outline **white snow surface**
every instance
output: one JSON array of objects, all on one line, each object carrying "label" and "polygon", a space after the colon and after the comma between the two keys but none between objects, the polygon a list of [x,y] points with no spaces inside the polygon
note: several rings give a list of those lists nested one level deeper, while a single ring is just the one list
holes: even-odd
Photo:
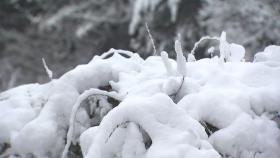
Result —
[{"label": "white snow surface", "polygon": [[[54,158],[61,157],[67,140],[71,136],[72,145],[80,146],[83,157],[110,158],[217,158],[225,157],[240,158],[280,158],[280,134],[279,127],[280,95],[280,46],[269,46],[262,52],[256,54],[254,62],[244,62],[245,49],[239,45],[226,43],[225,33],[221,39],[222,58],[227,57],[226,63],[217,57],[203,59],[187,62],[177,41],[176,50],[180,59],[176,61],[168,58],[168,54],[163,52],[162,57],[152,56],[144,60],[138,54],[122,50],[110,50],[101,56],[95,56],[89,64],[79,66],[57,79],[53,79],[48,83],[23,85],[4,92],[0,94],[0,157],[23,157]],[[116,106],[107,98],[115,96],[121,102]],[[82,101],[91,95],[96,100],[90,104]],[[72,149],[65,150],[65,156],[71,157]],[[104,90],[94,90],[106,86],[111,87]],[[76,115],[72,112],[76,110]],[[111,96],[107,94],[115,94]]]}]

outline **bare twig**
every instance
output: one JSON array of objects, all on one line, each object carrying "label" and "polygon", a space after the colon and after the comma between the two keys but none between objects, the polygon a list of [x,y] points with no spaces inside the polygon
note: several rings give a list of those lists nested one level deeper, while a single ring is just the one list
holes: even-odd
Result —
[{"label": "bare twig", "polygon": [[130,121],[126,121],[124,122],[123,122],[117,125],[112,131],[109,135],[110,136],[106,139],[105,143],[107,143],[108,142],[110,138],[113,134],[117,128],[124,126],[126,126],[129,122]]},{"label": "bare twig", "polygon": [[48,76],[50,80],[52,80],[53,74],[53,73],[48,67],[46,63],[44,58],[42,58],[43,65]]},{"label": "bare twig", "polygon": [[15,72],[11,74],[10,80],[9,80],[7,88],[9,89],[15,86],[16,82],[17,81],[20,70],[18,69],[16,70],[15,71]]},{"label": "bare twig", "polygon": [[182,79],[180,87],[178,89],[175,94],[174,99],[176,99],[178,95],[178,94],[181,90],[184,83],[185,77],[183,76],[182,75]]},{"label": "bare twig", "polygon": [[147,22],[145,23],[146,29],[147,31],[152,44],[154,52],[153,51],[153,56],[156,56],[157,54],[156,48],[155,45],[154,40],[150,32],[150,30],[148,26]]}]

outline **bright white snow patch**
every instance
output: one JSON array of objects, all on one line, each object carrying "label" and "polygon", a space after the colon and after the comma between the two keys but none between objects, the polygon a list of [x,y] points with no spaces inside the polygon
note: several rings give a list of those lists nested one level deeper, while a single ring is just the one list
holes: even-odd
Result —
[{"label": "bright white snow patch", "polygon": [[280,46],[272,45],[267,47],[266,47],[264,51],[265,52],[260,52],[255,55],[255,59],[254,60],[255,62],[266,61],[275,61],[279,62],[280,60]]},{"label": "bright white snow patch", "polygon": [[[112,49],[100,56],[95,56],[89,64],[79,66],[60,77],[42,85],[36,84],[25,85],[0,93],[0,157],[22,157],[54,158],[61,157],[67,140],[68,142],[64,156],[70,158],[81,155],[79,151],[80,146],[83,157],[112,158],[181,158],[185,157],[202,158],[218,158],[222,157],[245,158],[280,158],[280,135],[279,126],[280,96],[280,46],[269,46],[262,52],[256,54],[254,62],[244,62],[244,48],[240,45],[227,43],[225,33],[221,37],[220,49],[221,55],[220,59],[216,57],[186,62],[180,43],[176,41],[175,47],[177,54],[177,61],[168,58],[168,53],[162,52],[160,56],[153,56],[144,60],[138,55],[128,51]],[[221,58],[227,60],[221,65]]]}]

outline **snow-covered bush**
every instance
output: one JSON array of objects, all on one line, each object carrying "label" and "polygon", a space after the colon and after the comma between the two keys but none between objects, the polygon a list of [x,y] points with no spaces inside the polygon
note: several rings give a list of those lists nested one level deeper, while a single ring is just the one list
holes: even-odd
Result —
[{"label": "snow-covered bush", "polygon": [[144,60],[137,53],[121,50],[112,49],[100,56],[95,56],[88,64],[78,66],[57,79],[53,79],[48,83],[23,85],[9,90],[0,94],[0,158],[8,157],[13,158],[19,157],[26,158],[34,157],[41,158],[73,157],[124,158],[181,158],[185,157],[202,158],[218,158],[222,157],[245,158],[280,158],[280,137],[279,124],[280,98],[280,46],[269,46],[263,52],[256,54],[254,62],[244,62],[244,48],[240,45],[227,43],[225,31],[220,37],[215,37],[219,42],[220,56],[196,60],[193,55],[189,55],[192,59],[187,62],[184,56],[180,41],[175,41],[175,50],[177,54],[177,61],[168,58],[168,53],[162,51],[161,56],[152,56]]}]

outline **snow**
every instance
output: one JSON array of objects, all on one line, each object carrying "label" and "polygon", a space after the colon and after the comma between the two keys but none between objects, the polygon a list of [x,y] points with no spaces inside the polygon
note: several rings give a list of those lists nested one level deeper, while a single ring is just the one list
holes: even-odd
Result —
[{"label": "snow", "polygon": [[245,48],[243,46],[233,43],[231,43],[229,47],[231,48],[229,48],[230,50],[230,58],[229,60],[233,62],[239,62],[244,60],[245,54]]},{"label": "snow", "polygon": [[[112,97],[118,100],[122,100],[122,97],[112,92],[110,93],[96,89],[91,89],[84,92],[84,93],[80,95],[72,109],[69,126],[70,126],[67,135],[67,143],[64,151],[62,157],[66,157],[66,155],[70,146],[70,144],[72,141],[73,134],[75,130],[74,126],[75,120],[78,110],[79,106],[83,103],[81,102],[90,96],[93,95],[107,95]],[[102,101],[101,104],[101,105],[105,107],[101,107],[100,111],[99,112],[101,115],[102,118],[111,108],[109,104],[102,105]],[[98,109],[97,107],[94,108]]]},{"label": "snow", "polygon": [[175,71],[172,66],[169,60],[167,52],[163,51],[161,53],[161,57],[163,62],[168,75],[173,76],[171,75],[175,75]]},{"label": "snow", "polygon": [[[211,157],[219,157],[218,153],[214,151],[210,144],[206,143],[205,140],[207,136],[205,132],[198,122],[195,121],[191,118],[184,114],[184,111],[175,105],[171,99],[166,95],[162,94],[157,94],[149,98],[135,97],[128,98],[104,117],[86,156],[87,157],[92,157],[100,154],[105,157],[111,157],[114,152],[122,152],[127,149],[126,143],[133,143],[130,145],[134,147],[140,146],[137,148],[130,149],[124,152],[132,152],[135,154],[131,157],[139,157],[143,156],[148,157],[183,157],[188,150],[195,150],[196,155],[208,155]],[[142,137],[139,128],[142,128],[150,137],[152,141],[152,145],[150,146],[148,152],[144,147]],[[128,129],[122,129],[121,125],[123,125],[128,124]],[[125,135],[123,135],[124,132],[129,132]],[[194,157],[191,153],[187,153],[191,156]],[[120,144],[124,144],[123,149]],[[141,150],[139,151],[133,151],[134,150]]]},{"label": "snow", "polygon": [[[29,122],[19,131],[13,134],[11,138],[11,143],[13,150],[17,151],[17,153],[23,155],[27,155],[31,153],[37,157],[42,157],[51,154],[52,157],[57,157],[64,143],[63,139],[65,131],[67,127],[67,123],[69,119],[70,114],[70,110],[72,107],[75,100],[78,95],[77,91],[71,87],[64,84],[58,81],[54,81],[50,84],[50,88],[52,92],[40,113],[37,117]],[[33,141],[39,141],[36,143]],[[29,145],[24,145],[27,143]]]},{"label": "snow", "polygon": [[175,41],[175,50],[177,54],[177,60],[170,59],[167,52],[161,52],[161,56],[151,56],[144,60],[137,53],[121,50],[112,49],[100,56],[96,56],[87,64],[78,66],[60,77],[44,84],[32,84],[20,86],[0,94],[0,157],[40,157],[52,158],[61,157],[66,158],[73,154],[74,145],[81,147],[82,157],[117,158],[180,158],[184,157],[203,158],[238,157],[251,158],[280,158],[280,140],[279,121],[280,103],[280,47],[273,45],[256,54],[254,62],[244,62],[245,50],[243,46],[226,42],[226,34],[222,33],[221,37],[206,37],[202,39],[212,39],[220,41],[220,56],[196,60],[186,60],[179,40]]},{"label": "snow", "polygon": [[185,76],[187,72],[186,67],[186,60],[183,54],[183,51],[181,46],[181,42],[178,40],[176,40],[175,43],[175,51],[177,55],[177,69],[178,73],[184,76]]},{"label": "snow", "polygon": [[256,54],[254,60],[255,62],[270,61],[278,61],[279,63],[280,59],[280,46],[273,45],[266,47],[264,50],[264,52],[260,52]]},{"label": "snow", "polygon": [[226,61],[230,60],[228,59],[230,55],[230,49],[229,44],[226,39],[226,32],[223,31],[220,37],[220,43],[219,47],[220,53],[220,58],[223,60],[228,60]]},{"label": "snow", "polygon": [[[226,154],[230,155],[234,157],[268,157],[275,158],[279,157],[280,153],[279,148],[279,130],[274,122],[263,117],[259,118],[253,118],[245,114],[243,114],[234,121],[228,128],[222,129],[213,134],[210,138],[210,142],[224,155]],[[268,139],[265,138],[272,138]]]},{"label": "snow", "polygon": [[206,51],[210,54],[211,54],[215,51],[215,47],[211,46],[213,47],[211,47]]},{"label": "snow", "polygon": [[53,72],[49,69],[46,63],[44,58],[42,58],[43,65],[48,76],[51,81],[53,77]]}]

